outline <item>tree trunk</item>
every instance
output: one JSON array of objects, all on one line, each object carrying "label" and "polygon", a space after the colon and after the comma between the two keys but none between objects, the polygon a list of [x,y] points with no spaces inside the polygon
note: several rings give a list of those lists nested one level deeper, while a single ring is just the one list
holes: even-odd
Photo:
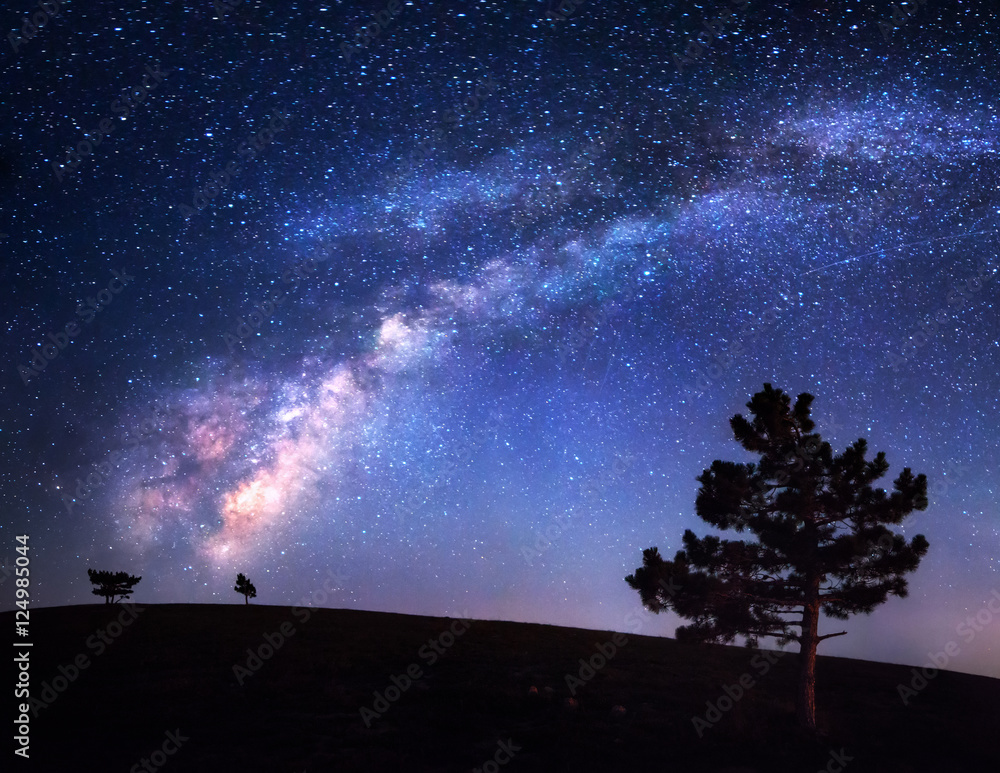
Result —
[{"label": "tree trunk", "polygon": [[248,604],[248,597],[249,596],[245,595],[245,604],[249,605]]},{"label": "tree trunk", "polygon": [[818,623],[820,604],[818,596],[819,586],[818,577],[807,592],[809,595],[803,609],[802,627],[800,640],[799,667],[796,707],[797,718],[800,727],[810,731],[816,731],[815,676],[816,654],[818,642]]}]

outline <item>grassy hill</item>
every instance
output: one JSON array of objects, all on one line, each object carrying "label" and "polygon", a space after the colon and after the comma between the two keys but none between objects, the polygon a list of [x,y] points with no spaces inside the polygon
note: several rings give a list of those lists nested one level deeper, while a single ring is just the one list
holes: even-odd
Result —
[{"label": "grassy hill", "polygon": [[[834,752],[852,757],[842,768],[850,773],[927,771],[1000,770],[1000,747],[997,743],[1000,680],[943,671],[904,707],[896,686],[913,678],[908,667],[820,656],[818,666],[819,721],[826,735],[818,742],[795,732],[792,699],[796,656],[776,657],[732,647],[683,645],[668,639],[629,635],[601,669],[581,674],[580,659],[611,652],[612,633],[518,623],[471,621],[328,609],[306,611],[259,605],[144,605],[132,621],[115,627],[123,608],[95,605],[31,610],[31,696],[39,697],[47,681],[56,699],[31,720],[30,763],[15,758],[18,770],[127,772],[147,758],[153,770],[291,773],[323,771],[630,771],[653,766],[662,770],[727,773],[838,770]],[[721,700],[725,712],[699,736],[691,719]],[[731,706],[722,687],[740,684],[754,684]],[[281,641],[267,660],[251,660],[247,649],[265,654]],[[14,629],[13,612],[0,614],[5,631]],[[571,705],[567,673],[579,679]],[[381,715],[363,721],[361,707]],[[70,682],[75,662],[87,663]],[[386,703],[375,703],[374,691],[386,696]]]}]

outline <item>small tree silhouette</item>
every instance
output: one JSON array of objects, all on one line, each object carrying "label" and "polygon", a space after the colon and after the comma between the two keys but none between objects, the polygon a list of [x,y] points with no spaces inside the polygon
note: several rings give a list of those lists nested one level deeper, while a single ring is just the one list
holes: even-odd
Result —
[{"label": "small tree silhouette", "polygon": [[233,590],[245,596],[245,603],[248,604],[248,599],[252,597],[256,597],[256,588],[248,579],[244,574],[240,573],[237,576],[236,585]]},{"label": "small tree silhouette", "polygon": [[88,568],[88,575],[91,583],[97,586],[92,590],[92,594],[104,597],[107,604],[112,604],[125,599],[131,595],[133,588],[142,578],[129,575],[127,572],[121,571],[114,573],[105,570],[97,571]]}]

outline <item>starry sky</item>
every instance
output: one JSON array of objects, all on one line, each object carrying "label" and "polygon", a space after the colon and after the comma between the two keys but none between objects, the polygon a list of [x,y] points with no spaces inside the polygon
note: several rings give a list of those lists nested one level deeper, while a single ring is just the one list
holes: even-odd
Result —
[{"label": "starry sky", "polygon": [[[256,583],[259,604],[295,604],[335,575],[329,606],[626,630],[640,600],[624,581],[652,544],[671,557],[685,528],[708,531],[694,513],[695,477],[715,459],[748,461],[727,423],[764,384],[815,395],[816,428],[840,451],[860,436],[888,455],[890,482],[905,465],[928,476],[930,505],[901,530],[928,536],[931,550],[910,581],[911,595],[845,624],[851,635],[824,642],[819,653],[918,664],[953,640],[961,646],[954,669],[1000,677],[1000,615],[970,638],[955,631],[1000,591],[998,484],[1000,426],[1000,126],[996,74],[998,12],[988,4],[927,2],[894,22],[890,2],[451,2],[304,2],[66,3],[30,37],[19,38],[24,14],[46,15],[26,0],[6,12],[0,152],[0,279],[4,353],[0,413],[0,559],[12,564],[16,533],[30,535],[35,605],[92,604],[87,566],[142,575],[135,599],[150,602],[243,603],[232,587],[237,571]],[[643,617],[642,634],[671,635],[677,617]]]}]

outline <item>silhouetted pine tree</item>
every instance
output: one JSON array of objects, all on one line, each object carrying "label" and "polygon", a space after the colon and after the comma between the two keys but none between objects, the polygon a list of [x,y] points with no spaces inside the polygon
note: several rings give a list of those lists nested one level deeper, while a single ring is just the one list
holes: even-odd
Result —
[{"label": "silhouetted pine tree", "polygon": [[821,641],[847,632],[818,634],[820,612],[837,619],[870,612],[892,595],[906,597],[908,584],[902,575],[914,571],[930,546],[922,534],[909,541],[885,527],[899,524],[913,511],[927,508],[927,479],[905,467],[895,481],[891,495],[871,485],[889,470],[884,453],[867,462],[865,439],[859,439],[836,458],[815,429],[809,413],[814,396],[800,393],[791,411],[789,396],[767,384],[746,404],[753,417],[749,420],[738,414],[729,421],[735,436],[745,449],[760,456],[759,462],[744,464],[717,460],[698,478],[697,515],[716,529],[751,533],[757,539],[729,541],[710,535],[700,538],[686,529],[682,545],[672,561],[662,559],[656,546],[643,551],[643,565],[625,580],[640,593],[643,604],[655,613],[669,608],[693,623],[677,628],[677,639],[729,643],[742,634],[753,647],[761,636],[774,637],[781,645],[796,640],[800,646],[796,709],[800,726],[815,731],[815,667],[817,646]]}]

